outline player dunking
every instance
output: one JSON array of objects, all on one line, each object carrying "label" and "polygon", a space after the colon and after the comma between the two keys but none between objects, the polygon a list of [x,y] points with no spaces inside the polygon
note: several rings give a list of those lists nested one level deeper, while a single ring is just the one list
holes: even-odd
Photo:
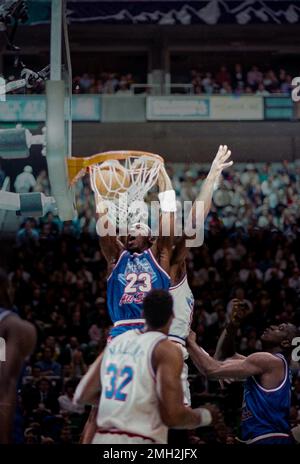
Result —
[{"label": "player dunking", "polygon": [[235,352],[234,345],[234,339],[242,314],[243,307],[241,302],[235,301],[231,322],[222,334],[216,353],[216,357],[229,358],[223,361],[211,358],[205,351],[196,344],[195,334],[191,333],[188,339],[188,350],[192,360],[199,370],[210,378],[215,379],[246,379],[244,387],[244,397],[242,409],[242,420],[241,425],[242,441],[248,444],[289,444],[294,442],[291,436],[289,423],[291,387],[290,380],[289,363],[292,347],[292,339],[297,336],[297,329],[294,325],[284,323],[277,326],[273,325],[266,329],[261,337],[262,346],[264,351],[252,354],[246,357]]},{"label": "player dunking", "polygon": [[133,330],[127,331],[116,337],[107,346],[105,350],[96,360],[78,386],[74,398],[75,402],[84,404],[93,402],[97,397],[100,389],[101,393],[97,423],[98,428],[93,440],[93,444],[144,444],[167,443],[167,437],[168,427],[175,427],[191,429],[201,426],[211,425],[214,420],[218,420],[218,412],[212,407],[194,409],[184,406],[182,386],[180,379],[183,361],[180,351],[175,346],[167,337],[173,316],[173,303],[171,295],[165,290],[152,290],[145,296],[143,304],[143,311],[145,319],[145,330]]},{"label": "player dunking", "polygon": [[5,361],[0,363],[0,444],[10,443],[12,439],[12,425],[16,406],[17,384],[25,358],[33,351],[36,341],[36,334],[34,326],[28,322],[21,319],[12,311],[12,304],[10,283],[5,272],[0,269],[0,337],[5,340]]},{"label": "player dunking", "polygon": [[[138,224],[130,229],[124,245],[116,236],[110,235],[101,236],[100,243],[101,251],[107,262],[107,303],[109,314],[114,326],[110,332],[111,339],[129,330],[143,328],[144,320],[141,315],[144,296],[153,288],[170,289],[170,264],[173,242],[174,213],[176,209],[176,203],[175,192],[172,188],[172,182],[163,166],[158,180],[161,215],[160,222],[167,221],[170,226],[170,235],[160,235],[156,240],[152,237],[149,229]],[[95,422],[97,411],[93,407],[83,432],[81,443],[89,444],[95,432]],[[101,227],[105,227],[109,221],[106,208],[102,204],[103,210],[99,215],[97,226],[97,232],[101,235]]]},{"label": "player dunking", "polygon": [[[143,295],[152,288],[151,285],[146,286],[142,281],[143,292],[135,293],[136,285],[131,285],[130,279],[138,279],[138,274],[145,279],[145,272],[136,272],[131,262],[136,262],[135,267],[140,266],[139,262],[146,257],[147,266],[149,267],[148,259],[159,252],[159,257],[161,269],[157,269],[154,287],[168,289],[172,280],[172,286],[170,290],[173,296],[175,317],[170,330],[170,340],[180,344],[185,360],[188,356],[185,347],[185,340],[188,335],[191,321],[194,298],[187,282],[185,260],[187,252],[186,243],[186,236],[182,236],[172,252],[172,240],[169,236],[160,238],[153,244],[153,239],[149,236],[138,235],[136,230],[126,238],[127,253],[122,244],[116,237],[106,236],[101,238],[100,242],[101,250],[107,261],[109,278],[108,279],[107,299],[109,312],[114,323],[114,327],[111,332],[112,337],[132,328],[141,328],[144,322],[140,316],[141,296],[138,304],[128,302],[133,301],[136,295]],[[226,146],[220,146],[217,154],[197,200],[204,202],[204,216],[206,217],[210,209],[213,192],[223,169],[233,164],[228,159],[231,153]],[[171,182],[165,170],[163,169],[159,182],[161,205],[162,212],[170,222],[170,212],[176,211],[175,196]],[[89,443],[94,433],[96,411],[92,410],[84,431],[82,442]],[[185,404],[190,405],[190,398],[189,385],[187,380],[188,372],[187,366],[184,362],[182,377],[184,392],[184,398]],[[196,216],[198,209],[194,206],[191,212],[193,225],[200,222]],[[105,213],[101,217],[103,222],[107,220]],[[171,273],[171,279],[165,272]],[[168,202],[164,201],[167,194]],[[124,264],[119,261],[124,260]],[[151,246],[154,247],[148,251]]]},{"label": "player dunking", "polygon": [[[145,226],[138,224],[130,228],[124,245],[116,236],[110,235],[101,236],[100,241],[101,250],[107,262],[107,302],[109,314],[114,324],[110,334],[112,338],[128,330],[143,327],[144,323],[141,313],[144,296],[153,288],[170,289],[170,261],[173,243],[172,230],[169,235],[162,235],[160,226],[160,234],[156,240],[151,235],[151,231]],[[175,193],[168,175],[163,166],[158,181],[161,212],[161,221],[172,222],[169,229],[173,229],[174,213],[176,209]],[[108,222],[107,212],[105,208],[98,219],[97,228],[98,232]]]},{"label": "player dunking", "polygon": [[[186,245],[187,241],[186,235],[180,238],[175,247],[172,254],[170,271],[171,283],[170,291],[174,301],[174,319],[171,325],[169,336],[170,339],[181,346],[185,361],[188,357],[185,341],[189,333],[192,317],[194,298],[187,280],[186,267],[186,258],[188,250]],[[232,165],[233,161],[228,161],[231,155],[231,152],[226,145],[219,147],[217,154],[211,166],[209,173],[193,206],[191,212],[191,216],[193,227],[203,223],[210,210],[213,193],[219,181],[220,176],[223,170]],[[184,362],[182,377],[185,400],[186,404],[190,405],[190,394],[189,385],[187,380],[188,374],[188,366]],[[196,206],[196,202],[203,201],[204,211],[204,218],[197,217],[199,211]]]}]

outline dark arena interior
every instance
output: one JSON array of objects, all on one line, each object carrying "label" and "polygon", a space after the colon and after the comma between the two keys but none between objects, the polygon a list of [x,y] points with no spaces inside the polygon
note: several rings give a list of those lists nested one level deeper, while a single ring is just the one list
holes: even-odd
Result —
[{"label": "dark arena interior", "polygon": [[[0,443],[27,444],[158,443],[191,448],[200,445],[231,445],[232,452],[241,443],[295,444],[300,441],[300,75],[300,2],[294,1],[97,0],[0,0],[0,343],[0,426]],[[144,385],[121,360],[111,378],[104,371],[105,361],[119,344],[135,329],[141,329],[140,337],[168,334],[156,320],[141,326],[143,297],[148,293],[163,309],[165,297],[158,291],[170,288],[175,318],[187,307],[187,295],[171,292],[183,282],[172,277],[179,237],[156,238],[157,243],[170,246],[170,260],[165,265],[158,245],[139,247],[145,237],[113,239],[113,246],[127,246],[127,253],[107,255],[106,238],[98,235],[102,196],[115,201],[128,190],[130,202],[139,198],[148,207],[159,191],[161,215],[173,214],[172,203],[191,205],[199,197],[204,203],[203,234],[203,244],[184,248],[183,274],[192,299],[187,332],[159,343],[141,367],[146,376],[153,370],[157,383]],[[162,371],[160,357],[164,343],[177,358],[173,347],[183,350],[192,406],[184,405],[180,376],[169,368]],[[98,417],[83,384],[88,378],[98,386]],[[155,410],[162,432],[146,429],[147,414]],[[25,341],[13,334],[21,322],[31,335]],[[164,406],[164,388],[173,399],[175,413]],[[145,391],[145,412],[137,411],[138,392]],[[91,365],[104,350],[101,366],[93,378]],[[127,254],[132,273],[120,270]],[[151,187],[139,176],[137,172],[152,175]],[[137,414],[144,414],[145,422],[139,417],[139,430],[135,431]],[[110,332],[125,323],[123,334]],[[138,275],[131,258],[140,259]],[[108,158],[92,156],[112,151]],[[88,437],[87,428],[94,420],[94,428]],[[11,343],[18,352],[12,360]],[[123,184],[113,197],[117,183]],[[164,162],[151,156],[159,153]],[[202,348],[210,355],[205,361]],[[140,151],[150,154],[146,161]]]}]

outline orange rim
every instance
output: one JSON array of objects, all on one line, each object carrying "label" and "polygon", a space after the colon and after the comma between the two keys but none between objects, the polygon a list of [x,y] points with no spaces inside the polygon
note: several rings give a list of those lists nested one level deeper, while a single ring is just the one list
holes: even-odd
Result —
[{"label": "orange rim", "polygon": [[71,157],[67,158],[68,176],[70,185],[74,184],[79,178],[86,174],[89,167],[96,164],[101,163],[108,160],[122,160],[126,159],[130,157],[139,157],[146,156],[155,159],[163,164],[165,160],[159,155],[148,152],[131,150],[121,150],[119,151],[111,151],[99,153],[88,157]]}]

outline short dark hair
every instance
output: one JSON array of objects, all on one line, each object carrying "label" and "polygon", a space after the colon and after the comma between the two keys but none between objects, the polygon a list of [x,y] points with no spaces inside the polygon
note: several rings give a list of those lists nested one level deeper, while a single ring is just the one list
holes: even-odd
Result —
[{"label": "short dark hair", "polygon": [[168,291],[161,289],[154,289],[149,292],[145,297],[143,303],[143,307],[144,315],[147,325],[154,329],[158,329],[166,325],[169,320],[173,315],[173,299],[171,295]]}]

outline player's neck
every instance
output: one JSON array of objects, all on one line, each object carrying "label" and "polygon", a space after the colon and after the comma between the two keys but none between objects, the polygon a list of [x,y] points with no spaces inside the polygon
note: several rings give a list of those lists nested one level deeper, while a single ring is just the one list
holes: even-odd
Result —
[{"label": "player's neck", "polygon": [[144,253],[147,249],[149,249],[148,245],[147,247],[146,245],[145,247],[137,249],[131,250],[127,250],[132,254],[140,254]]},{"label": "player's neck", "polygon": [[154,332],[152,331],[163,333],[161,334],[168,335],[168,328],[154,328],[148,325],[145,325],[143,332],[145,333],[150,332]]},{"label": "player's neck", "polygon": [[283,352],[281,347],[280,346],[277,346],[273,347],[263,347],[263,350],[271,354],[281,354],[286,357],[284,352]]}]

